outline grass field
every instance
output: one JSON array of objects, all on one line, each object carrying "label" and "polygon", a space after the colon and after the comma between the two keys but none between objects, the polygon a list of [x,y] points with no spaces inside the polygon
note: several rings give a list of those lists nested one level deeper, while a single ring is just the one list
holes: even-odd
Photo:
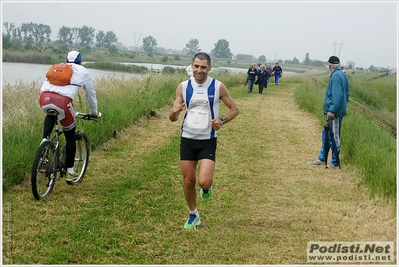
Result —
[{"label": "grass field", "polygon": [[[272,85],[262,94],[248,94],[242,84],[227,86],[242,111],[237,118],[224,126],[219,135],[213,199],[208,203],[197,203],[203,224],[195,231],[183,229],[188,213],[184,198],[178,151],[180,122],[171,123],[168,118],[169,105],[156,111],[156,116],[149,118],[145,116],[133,125],[119,131],[117,137],[97,147],[91,155],[88,171],[82,184],[68,187],[64,181],[58,181],[51,196],[42,202],[34,200],[27,180],[3,193],[3,264],[10,264],[306,264],[306,243],[312,241],[397,241],[396,203],[384,200],[377,195],[371,199],[367,185],[358,183],[362,180],[361,170],[345,162],[345,154],[342,155],[343,168],[334,170],[308,166],[306,162],[315,159],[319,151],[321,126],[318,118],[301,109],[294,100],[297,80],[283,79],[278,87]],[[91,139],[97,135],[95,126],[86,133]]]}]

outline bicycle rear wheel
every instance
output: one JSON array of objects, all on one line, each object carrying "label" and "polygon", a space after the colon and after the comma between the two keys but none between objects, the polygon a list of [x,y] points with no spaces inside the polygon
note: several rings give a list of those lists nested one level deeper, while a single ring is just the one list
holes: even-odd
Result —
[{"label": "bicycle rear wheel", "polygon": [[73,184],[82,182],[88,166],[89,156],[89,144],[87,136],[83,133],[81,132],[77,132],[76,134],[75,132],[76,148],[74,163],[74,171],[80,175],[72,181],[68,182],[68,184]]},{"label": "bicycle rear wheel", "polygon": [[31,177],[32,192],[36,200],[40,200],[48,196],[52,192],[55,182],[57,174],[56,170],[55,153],[55,146],[53,142],[49,141],[44,141],[39,147],[37,151],[34,159],[32,168]]}]

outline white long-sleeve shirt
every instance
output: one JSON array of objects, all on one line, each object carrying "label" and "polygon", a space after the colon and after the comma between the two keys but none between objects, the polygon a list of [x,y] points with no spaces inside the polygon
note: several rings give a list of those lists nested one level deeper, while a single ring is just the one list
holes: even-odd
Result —
[{"label": "white long-sleeve shirt", "polygon": [[89,72],[84,66],[77,64],[72,63],[68,63],[73,69],[73,74],[69,85],[61,86],[53,85],[46,81],[43,84],[41,88],[41,92],[54,92],[64,96],[68,97],[73,100],[79,91],[80,87],[84,87],[86,98],[89,104],[91,114],[98,114],[98,106],[95,89]]},{"label": "white long-sleeve shirt", "polygon": [[193,70],[190,64],[186,69],[186,71],[189,77],[191,78],[193,75]]}]

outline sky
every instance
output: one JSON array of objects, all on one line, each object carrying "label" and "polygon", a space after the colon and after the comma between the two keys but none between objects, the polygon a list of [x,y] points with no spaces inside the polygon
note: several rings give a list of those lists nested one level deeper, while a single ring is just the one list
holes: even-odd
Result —
[{"label": "sky", "polygon": [[[371,66],[397,68],[398,60],[398,1],[283,1],[109,1],[77,2],[43,1],[37,2],[23,1],[2,1],[2,22],[14,23],[17,28],[24,23],[33,23],[49,25],[53,32],[51,38],[55,40],[60,27],[92,27],[97,31],[113,31],[124,47],[142,45],[143,37],[150,36],[155,38],[159,47],[182,50],[191,39],[198,39],[201,51],[210,53],[219,39],[226,39],[233,54],[248,54],[257,57],[264,55],[268,61],[297,59],[302,62],[308,52],[311,60],[327,61],[330,55],[337,55],[344,65],[349,61],[355,62],[357,67],[367,68]],[[2,33],[6,32],[2,25]]]}]

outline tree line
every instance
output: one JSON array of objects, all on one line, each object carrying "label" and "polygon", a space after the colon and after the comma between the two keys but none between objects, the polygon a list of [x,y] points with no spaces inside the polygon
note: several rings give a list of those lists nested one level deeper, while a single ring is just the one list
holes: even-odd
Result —
[{"label": "tree line", "polygon": [[[57,34],[57,40],[53,43],[71,45],[90,46],[94,45],[100,48],[108,48],[118,41],[116,34],[112,31],[106,31],[101,30],[97,32],[93,27],[87,26],[86,25],[82,27],[70,27],[64,26],[60,28]],[[40,44],[45,43],[52,43],[50,37],[52,32],[51,27],[47,25],[35,23],[23,23],[19,28],[13,22],[4,22],[3,24],[7,32],[3,34],[3,41],[6,37],[5,44],[6,44],[11,40],[19,40],[24,42]],[[229,47],[229,41],[222,39],[215,42],[215,47],[211,52],[212,55],[219,58],[231,58],[232,54]],[[143,40],[141,49],[149,53],[156,53],[159,47],[158,48],[157,40],[152,36],[146,36]],[[194,55],[201,51],[198,39],[190,39],[186,45],[187,55]]]},{"label": "tree line", "polygon": [[[113,31],[105,32],[101,30],[96,33],[96,30],[92,27],[86,25],[82,27],[68,27],[64,26],[59,29],[55,43],[64,44],[86,46],[90,46],[94,43],[96,47],[107,48],[119,40]],[[20,27],[17,27],[13,22],[4,22],[3,24],[6,30],[6,34],[3,33],[3,37],[11,39],[17,39],[25,42],[41,44],[44,43],[50,43],[51,41],[50,37],[52,32],[51,27],[47,25],[35,23],[22,23]]]},{"label": "tree line", "polygon": [[[90,47],[94,45],[99,48],[107,48],[111,54],[115,54],[118,50],[115,44],[119,39],[113,31],[97,31],[92,27],[86,25],[82,27],[72,27],[62,26],[57,33],[57,40],[53,43],[58,44],[72,45]],[[27,43],[24,48],[30,48],[34,42],[38,46],[44,43],[49,43],[53,42],[50,38],[52,31],[49,25],[34,23],[23,23],[19,28],[13,22],[2,22],[7,32],[3,34],[3,49],[12,48],[14,43],[15,48],[21,47],[17,43],[22,41]],[[229,47],[229,42],[224,39],[220,39],[214,44],[214,48],[210,53],[212,57],[221,58],[227,58],[231,59],[233,55]],[[163,48],[159,47],[156,39],[152,36],[143,37],[142,46],[137,49],[147,52],[150,56],[154,53],[162,52]],[[301,63],[295,56],[293,60],[277,60],[281,63],[290,64],[301,64],[309,66],[321,67],[325,66],[325,62],[318,60],[311,60],[307,52],[304,61]],[[198,39],[191,39],[185,44],[186,55],[194,55],[201,51]],[[375,71],[389,71],[389,68],[376,68],[372,64],[368,70]],[[347,69],[355,69],[356,62],[351,61],[347,63]],[[267,62],[266,56],[262,55],[256,60],[261,63]],[[239,54],[236,58],[240,61]]]},{"label": "tree line", "polygon": [[[109,49],[111,54],[117,53],[117,48],[112,46],[118,41],[116,34],[112,31],[105,32],[101,30],[97,32],[93,27],[87,26],[86,25],[82,27],[71,27],[63,26],[58,30],[57,39],[54,43],[70,45],[91,46],[95,44],[96,47]],[[30,43],[50,43],[51,41],[50,36],[52,32],[51,27],[48,25],[33,23],[22,23],[21,27],[16,27],[14,23],[4,22],[3,24],[6,29],[6,38],[19,40]],[[211,56],[218,58],[232,58],[233,53],[230,50],[228,41],[224,39],[219,39],[214,45],[214,49],[211,50]],[[147,36],[143,38],[141,49],[150,54],[157,53],[159,48],[157,41],[153,36]],[[185,48],[187,55],[194,55],[201,51],[198,39],[190,39],[185,46]],[[322,66],[326,63],[319,61],[313,61],[309,59],[309,54],[307,53],[303,64],[313,66]],[[299,60],[295,57],[292,61],[287,59],[284,63],[295,64],[300,64]],[[266,62],[266,57],[262,54],[257,60],[262,63]],[[6,39],[3,45],[8,43]]]}]

